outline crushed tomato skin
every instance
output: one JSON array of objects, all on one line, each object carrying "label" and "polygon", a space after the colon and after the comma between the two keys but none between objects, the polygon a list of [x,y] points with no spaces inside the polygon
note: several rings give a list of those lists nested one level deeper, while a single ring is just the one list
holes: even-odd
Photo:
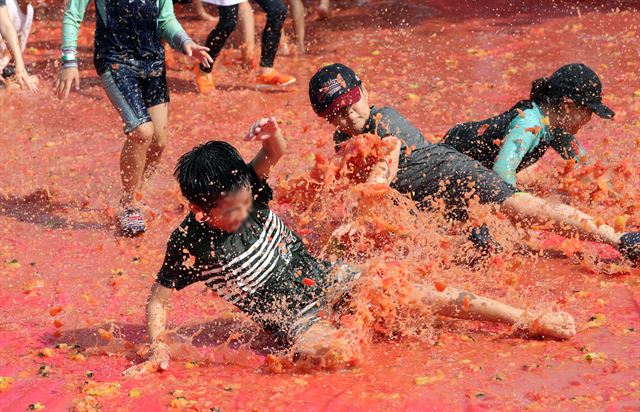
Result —
[{"label": "crushed tomato skin", "polygon": [[306,286],[317,286],[317,282],[312,279],[306,277],[302,279],[302,283]]},{"label": "crushed tomato skin", "polygon": [[58,306],[51,308],[49,312],[50,316],[54,317],[56,316],[64,310],[61,306]]}]

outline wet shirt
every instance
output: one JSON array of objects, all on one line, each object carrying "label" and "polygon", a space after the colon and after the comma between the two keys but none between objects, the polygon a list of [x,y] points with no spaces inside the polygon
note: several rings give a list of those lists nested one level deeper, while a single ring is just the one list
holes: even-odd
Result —
[{"label": "wet shirt", "polygon": [[[402,141],[402,151],[401,158],[405,157],[405,152],[407,148],[413,149],[425,146],[430,145],[419,130],[405,118],[393,108],[387,107],[377,108],[373,105],[370,110],[370,116],[362,133],[370,133],[375,134],[383,138],[389,136],[394,136]],[[339,148],[339,145],[352,137],[336,129],[333,136],[336,147],[336,152]]]},{"label": "wet shirt", "polygon": [[585,154],[584,150],[572,134],[564,133],[553,133],[548,125],[544,120],[544,115],[537,104],[533,103],[531,108],[525,110],[514,118],[509,125],[507,132],[493,167],[494,171],[510,184],[515,185],[517,171],[529,166],[535,162],[524,161],[528,154],[532,160],[532,155],[539,151],[541,147],[547,148],[551,147],[564,158],[580,160]]},{"label": "wet shirt", "polygon": [[480,162],[486,167],[493,170],[511,185],[516,185],[516,173],[532,165],[542,158],[550,146],[565,159],[575,159],[581,162],[584,158],[585,152],[575,137],[559,129],[553,130],[549,127],[539,106],[534,102],[526,100],[520,102],[508,111],[488,119],[476,122],[469,122],[457,125],[446,133],[442,143],[450,146],[464,154]]},{"label": "wet shirt", "polygon": [[299,237],[285,226],[279,217],[269,209],[268,204],[272,197],[272,191],[265,181],[260,181],[251,168],[254,204],[248,218],[236,232],[230,233],[214,229],[204,223],[196,221],[193,214],[189,214],[178,228],[172,234],[168,243],[164,262],[157,276],[157,282],[166,287],[178,290],[197,282],[203,282],[220,296],[237,307],[266,329],[281,336],[288,336],[292,324],[303,316],[316,311],[326,303],[324,292],[327,287],[327,277],[332,268],[330,263],[317,260],[309,254]]},{"label": "wet shirt", "polygon": [[[419,130],[404,117],[394,109],[389,107],[376,108],[372,105],[369,119],[362,133],[370,133],[375,134],[382,138],[392,136],[398,138],[401,142],[401,147],[397,177],[392,186],[403,193],[413,192],[416,186],[420,185],[419,180],[423,180],[423,169],[420,165],[432,155],[431,150],[435,145],[427,141]],[[337,130],[333,136],[337,151],[340,144],[350,138],[350,136]]]},{"label": "wet shirt", "polygon": [[[94,63],[99,74],[103,73],[110,64],[129,64],[148,71],[156,71],[164,66],[164,48],[161,41],[163,39],[170,43],[175,49],[182,51],[189,38],[178,22],[174,14],[172,0],[96,0],[96,26],[94,42]],[[79,28],[84,16],[89,0],[70,0],[63,17],[63,32],[62,51],[63,55],[75,56]]]},{"label": "wet shirt", "polygon": [[[466,207],[470,187],[474,187],[473,191],[478,196],[481,203],[501,203],[516,191],[494,173],[448,145],[434,144],[427,141],[419,130],[394,109],[386,107],[378,109],[372,106],[371,115],[363,133],[374,133],[382,138],[392,136],[400,139],[402,143],[396,179],[392,182],[392,187],[402,193],[410,195],[417,203],[420,208],[430,208],[433,199],[442,199],[448,206],[450,216],[463,221],[466,215],[463,211]],[[340,144],[351,137],[336,130],[333,137],[338,151]]]}]

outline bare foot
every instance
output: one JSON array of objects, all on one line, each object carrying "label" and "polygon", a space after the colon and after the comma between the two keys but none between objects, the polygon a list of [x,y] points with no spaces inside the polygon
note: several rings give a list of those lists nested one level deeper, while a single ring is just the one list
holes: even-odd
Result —
[{"label": "bare foot", "polygon": [[317,12],[318,14],[321,19],[325,20],[329,19],[330,15],[330,10],[328,5],[320,5],[319,7],[318,5]]},{"label": "bare foot", "polygon": [[156,372],[167,370],[169,366],[170,354],[170,350],[168,345],[162,342],[158,342],[150,346],[149,351],[150,355],[147,360],[139,364],[133,366],[122,372],[122,375],[128,377],[133,378]]},{"label": "bare foot", "polygon": [[546,338],[567,339],[573,337],[576,333],[575,321],[571,315],[565,312],[548,312],[536,317],[531,316],[529,319],[523,319],[521,329],[531,335]]},{"label": "bare foot", "polygon": [[306,54],[306,47],[304,43],[305,42],[296,42],[296,54],[300,56]]},{"label": "bare foot", "polygon": [[351,365],[354,361],[354,353],[352,345],[347,340],[339,336],[339,331],[330,322],[322,320],[316,323],[299,337],[292,349],[294,354],[295,367],[298,369],[334,369]]},{"label": "bare foot", "polygon": [[328,352],[332,341],[337,330],[330,322],[322,320],[316,323],[303,333],[299,337],[293,347],[293,352],[300,357],[321,357]]}]

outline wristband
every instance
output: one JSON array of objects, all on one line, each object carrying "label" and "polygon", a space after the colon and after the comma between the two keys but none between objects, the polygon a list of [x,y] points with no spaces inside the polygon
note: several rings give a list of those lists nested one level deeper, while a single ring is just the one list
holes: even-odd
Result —
[{"label": "wristband", "polygon": [[78,67],[78,64],[76,60],[69,60],[67,61],[63,61],[62,66],[62,68]]},{"label": "wristband", "polygon": [[61,59],[63,63],[67,62],[71,62],[71,61],[75,62],[76,61],[76,57],[75,53],[63,53],[61,57]]}]

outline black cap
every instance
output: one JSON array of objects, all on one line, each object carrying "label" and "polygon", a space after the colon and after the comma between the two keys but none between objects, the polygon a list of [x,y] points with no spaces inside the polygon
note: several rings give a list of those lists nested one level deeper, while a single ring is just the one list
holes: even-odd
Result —
[{"label": "black cap", "polygon": [[313,109],[319,116],[330,119],[341,109],[359,101],[361,97],[359,86],[363,83],[353,70],[342,64],[337,63],[323,67],[316,72],[310,80],[309,85],[309,96]]},{"label": "black cap", "polygon": [[600,117],[607,119],[611,119],[616,115],[611,109],[602,103],[602,85],[600,80],[596,73],[586,65],[579,63],[574,63],[563,66],[557,70],[547,79],[549,91],[557,96],[565,96],[570,98],[579,105],[587,107]]}]

